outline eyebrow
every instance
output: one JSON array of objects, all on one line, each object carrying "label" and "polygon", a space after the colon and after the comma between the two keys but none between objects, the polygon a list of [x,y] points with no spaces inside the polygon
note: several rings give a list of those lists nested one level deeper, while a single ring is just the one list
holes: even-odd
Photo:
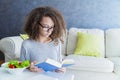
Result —
[{"label": "eyebrow", "polygon": [[55,26],[50,26],[46,24],[43,24],[39,23],[42,27],[45,26],[50,27],[48,28],[53,28]]}]

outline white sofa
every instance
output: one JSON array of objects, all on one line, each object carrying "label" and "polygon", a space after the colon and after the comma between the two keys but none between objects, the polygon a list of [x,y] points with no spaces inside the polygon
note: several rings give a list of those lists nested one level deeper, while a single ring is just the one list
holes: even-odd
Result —
[{"label": "white sofa", "polygon": [[[67,71],[75,74],[75,80],[120,80],[120,36],[119,38],[120,33],[120,29],[110,29],[106,30],[96,29],[84,29],[76,28],[72,28],[68,30],[67,38],[65,40],[65,44],[62,46],[63,50],[62,52],[64,56],[65,55],[67,54],[68,55],[64,57],[66,58],[70,58],[75,60],[75,65],[71,66],[72,67],[67,68],[68,70]],[[78,31],[86,33],[94,34],[103,36],[102,37],[102,43],[100,47],[100,49],[102,57],[99,58],[90,56],[85,56],[75,55],[73,54],[76,47],[77,41],[77,33]],[[0,50],[4,53],[5,57],[5,61],[9,61],[11,59],[19,59],[20,53],[21,44],[23,40],[20,36],[15,36],[11,37],[6,37],[0,40]]]}]

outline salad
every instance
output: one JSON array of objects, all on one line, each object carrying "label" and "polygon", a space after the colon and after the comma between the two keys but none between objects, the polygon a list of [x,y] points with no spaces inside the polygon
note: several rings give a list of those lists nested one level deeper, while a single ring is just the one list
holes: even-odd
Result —
[{"label": "salad", "polygon": [[30,65],[30,61],[29,60],[21,61],[14,60],[10,60],[6,66],[8,68],[21,68],[28,67]]}]

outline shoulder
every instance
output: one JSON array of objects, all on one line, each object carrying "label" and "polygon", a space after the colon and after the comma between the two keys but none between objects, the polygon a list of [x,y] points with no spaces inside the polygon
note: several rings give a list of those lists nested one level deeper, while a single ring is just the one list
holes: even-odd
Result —
[{"label": "shoulder", "polygon": [[35,42],[33,40],[29,39],[25,40],[24,40],[22,44],[22,46],[25,46],[26,47],[31,45]]}]

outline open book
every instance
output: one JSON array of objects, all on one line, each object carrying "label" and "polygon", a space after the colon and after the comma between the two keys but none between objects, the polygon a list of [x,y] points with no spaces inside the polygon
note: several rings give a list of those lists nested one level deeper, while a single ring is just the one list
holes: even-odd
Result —
[{"label": "open book", "polygon": [[35,64],[35,66],[38,66],[36,67],[41,68],[45,71],[52,71],[60,68],[69,66],[74,64],[74,60],[70,59],[66,59],[62,61],[62,63],[56,61],[52,59],[48,59],[50,58],[47,59],[43,62]]}]

